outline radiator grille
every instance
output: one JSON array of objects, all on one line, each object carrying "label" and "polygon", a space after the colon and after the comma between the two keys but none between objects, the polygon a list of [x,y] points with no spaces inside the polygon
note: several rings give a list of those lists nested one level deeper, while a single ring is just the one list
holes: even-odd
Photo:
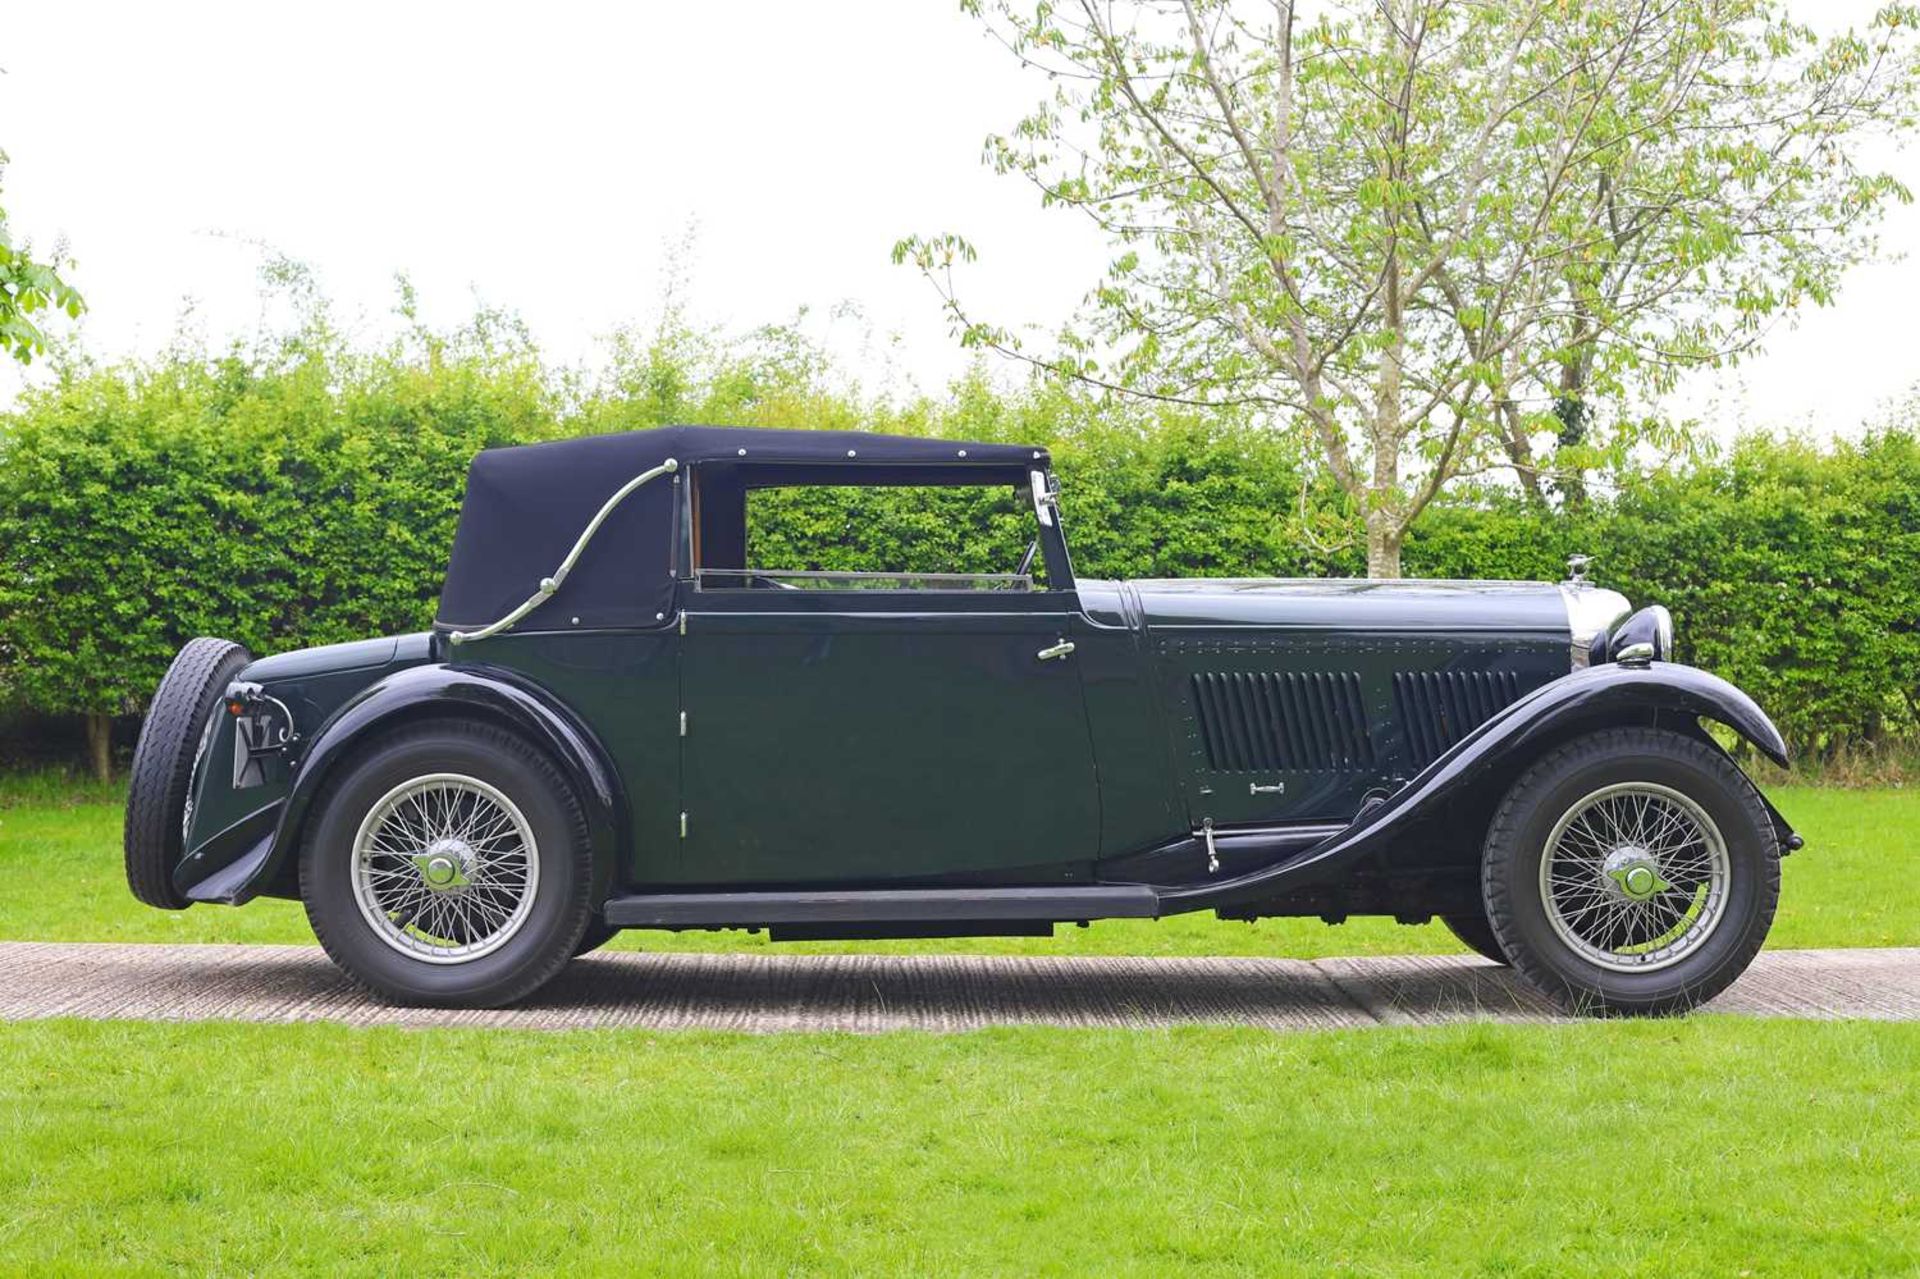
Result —
[{"label": "radiator grille", "polygon": [[1512,672],[1459,672],[1419,671],[1397,673],[1394,678],[1396,703],[1412,756],[1421,767],[1431,762],[1519,697],[1518,677]]},{"label": "radiator grille", "polygon": [[1361,769],[1372,765],[1373,758],[1358,674],[1349,672],[1287,673],[1251,672],[1201,672],[1191,676],[1192,695],[1208,762],[1213,771],[1329,771]]}]

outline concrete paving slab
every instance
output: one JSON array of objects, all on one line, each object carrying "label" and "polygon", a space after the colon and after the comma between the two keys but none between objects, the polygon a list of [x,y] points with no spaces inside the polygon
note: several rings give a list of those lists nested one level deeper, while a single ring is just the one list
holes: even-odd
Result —
[{"label": "concrete paving slab", "polygon": [[1410,955],[1406,956],[1324,959],[1313,962],[1352,1000],[1382,1024],[1420,1024],[1468,1019],[1507,1021],[1539,1021],[1560,1016],[1549,1002],[1520,983],[1509,968],[1476,956],[1440,955]]},{"label": "concrete paving slab", "polygon": [[[548,987],[517,1008],[486,1011],[408,1009],[384,1005],[357,992],[315,947],[222,945],[192,946],[0,942],[0,1020],[61,1017],[268,1022],[335,1021],[352,1025],[471,1026],[537,1029],[605,1028],[876,1032],[905,1029],[948,1032],[1003,1025],[1144,1028],[1206,1023],[1284,1030],[1484,1020],[1541,1022],[1558,1016],[1503,968],[1470,956],[1409,956],[1342,959],[1059,957],[613,953],[579,959]],[[1920,1019],[1920,948],[1768,952],[1707,1010],[1764,1016]]]}]

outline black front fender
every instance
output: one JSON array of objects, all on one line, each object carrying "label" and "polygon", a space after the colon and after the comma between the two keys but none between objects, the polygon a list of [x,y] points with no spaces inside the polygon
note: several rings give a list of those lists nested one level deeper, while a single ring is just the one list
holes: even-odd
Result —
[{"label": "black front fender", "polygon": [[371,685],[340,708],[311,737],[293,766],[292,783],[272,832],[226,876],[217,893],[202,897],[238,904],[277,887],[285,890],[310,809],[328,780],[371,735],[401,724],[440,715],[491,723],[518,733],[550,756],[567,777],[582,807],[603,877],[611,871],[627,841],[626,801],[606,750],[572,711],[508,670],[486,666],[433,664],[401,670]]},{"label": "black front fender", "polygon": [[1692,666],[1656,661],[1645,666],[1599,665],[1541,686],[1483,725],[1427,771],[1445,770],[1450,761],[1466,762],[1485,755],[1495,741],[1509,747],[1521,747],[1558,734],[1560,726],[1586,718],[1616,722],[1632,711],[1671,712],[1712,719],[1727,725],[1782,768],[1790,764],[1786,743],[1772,721],[1748,695],[1722,678]]},{"label": "black front fender", "polygon": [[[1777,728],[1753,700],[1729,682],[1692,666],[1656,662],[1642,668],[1608,664],[1579,671],[1534,690],[1486,722],[1382,803],[1366,811],[1349,826],[1284,861],[1214,884],[1189,885],[1161,892],[1164,912],[1245,905],[1322,879],[1384,849],[1426,821],[1440,815],[1450,800],[1470,793],[1503,770],[1515,777],[1551,743],[1583,728],[1647,722],[1657,715],[1709,718],[1727,725],[1782,768],[1790,763],[1786,745]],[[1783,846],[1797,839],[1779,822]]]}]

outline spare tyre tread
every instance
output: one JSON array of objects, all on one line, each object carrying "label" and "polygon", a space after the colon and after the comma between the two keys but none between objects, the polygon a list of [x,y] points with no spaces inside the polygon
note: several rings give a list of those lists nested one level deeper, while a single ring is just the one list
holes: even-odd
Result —
[{"label": "spare tyre tread", "polygon": [[126,877],[136,899],[160,909],[182,910],[192,902],[174,886],[173,871],[184,854],[182,822],[195,759],[211,703],[251,657],[243,646],[224,639],[202,637],[191,640],[179,651],[162,680],[142,726],[132,762],[123,839]]}]

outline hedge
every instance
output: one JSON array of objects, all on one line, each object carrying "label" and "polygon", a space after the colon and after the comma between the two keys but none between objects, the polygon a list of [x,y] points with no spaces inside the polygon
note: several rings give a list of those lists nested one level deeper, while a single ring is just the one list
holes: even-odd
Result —
[{"label": "hedge", "polygon": [[[431,341],[364,356],[317,344],[291,344],[267,357],[176,357],[151,365],[72,370],[0,420],[0,696],[41,712],[137,712],[181,641],[196,634],[228,635],[258,652],[420,628],[430,621],[468,459],[480,447],[681,420],[840,425],[1048,444],[1055,452],[1077,571],[1090,577],[1352,575],[1364,566],[1351,519],[1335,493],[1309,480],[1288,440],[1236,420],[1096,404],[1047,386],[1003,394],[977,376],[943,398],[894,403],[841,385],[779,344],[699,358],[653,346],[589,383],[554,375],[524,348]],[[1507,494],[1482,494],[1430,510],[1405,548],[1410,576],[1559,578],[1571,551],[1596,554],[1595,579],[1675,612],[1681,653],[1753,692],[1801,751],[1827,752],[1914,735],[1920,653],[1920,440],[1897,431],[1827,446],[1752,438],[1707,465],[1635,479],[1572,515],[1528,507]],[[767,498],[754,513],[756,558],[765,565],[926,570],[1012,566],[1025,544],[1026,523],[994,495],[807,491]]]}]

